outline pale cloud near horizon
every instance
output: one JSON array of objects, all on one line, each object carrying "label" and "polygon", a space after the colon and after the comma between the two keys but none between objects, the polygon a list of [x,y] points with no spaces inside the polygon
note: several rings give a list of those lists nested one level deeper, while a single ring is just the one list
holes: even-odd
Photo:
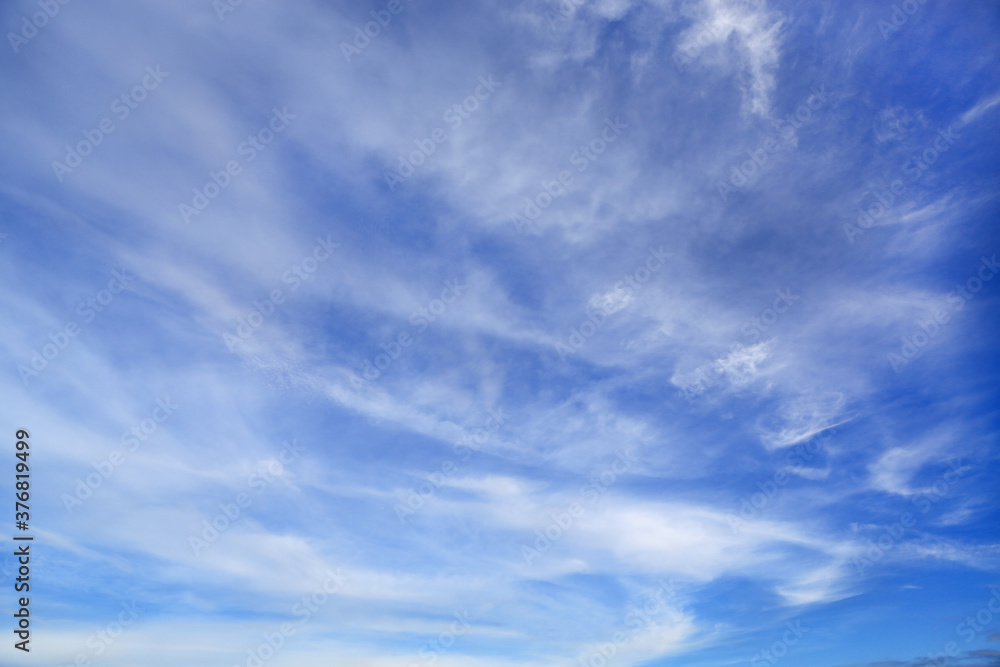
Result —
[{"label": "pale cloud near horizon", "polygon": [[[796,617],[817,627],[787,664],[848,664],[840,639],[874,611],[889,579],[929,584],[945,567],[970,592],[998,571],[996,543],[983,529],[995,517],[992,332],[998,293],[989,281],[958,309],[951,295],[994,252],[996,91],[985,82],[995,67],[997,38],[987,34],[989,9],[922,7],[897,34],[884,41],[877,24],[892,8],[731,0],[403,4],[349,63],[340,48],[385,5],[242,3],[220,21],[211,2],[173,3],[68,4],[0,67],[6,86],[0,258],[4,403],[37,443],[38,540],[48,559],[39,569],[37,660],[67,665],[131,599],[147,610],[100,659],[103,665],[246,664],[250,654],[332,570],[349,579],[267,664],[426,665],[424,650],[466,610],[474,620],[453,645],[434,654],[438,665],[575,665],[621,629],[621,664],[732,663],[767,648]],[[180,406],[107,476],[100,468],[166,397]],[[60,182],[52,168],[107,115],[116,127]],[[110,105],[156,65],[170,74],[122,120]],[[941,614],[931,602],[884,598],[890,625],[911,640],[924,635],[899,609]],[[886,360],[944,308],[950,314],[900,373]],[[853,242],[843,233],[899,177],[906,190]],[[677,595],[637,628],[626,624],[629,611],[669,578]],[[961,137],[913,181],[903,168],[954,124]],[[822,83],[832,91],[824,105],[785,138],[779,126]],[[135,278],[90,320],[84,306],[122,269]],[[753,177],[724,202],[715,185],[763,151]],[[245,143],[279,110],[291,120],[250,158]],[[385,174],[429,144],[435,149],[391,190]],[[857,655],[915,658],[864,636]],[[887,544],[879,538],[909,509],[918,526]],[[915,44],[950,44],[951,56],[930,66]],[[36,5],[18,1],[0,12],[12,30]],[[72,322],[81,328],[51,360],[42,351]],[[942,496],[933,495],[950,459],[965,468]],[[548,531],[557,536],[529,563],[523,554]],[[954,608],[976,612],[977,596],[954,593]],[[282,464],[281,449],[294,439],[302,455]],[[207,203],[187,224],[180,206]],[[530,229],[511,221],[537,207]],[[486,76],[499,85],[476,98]],[[253,501],[230,516],[241,493]]]}]

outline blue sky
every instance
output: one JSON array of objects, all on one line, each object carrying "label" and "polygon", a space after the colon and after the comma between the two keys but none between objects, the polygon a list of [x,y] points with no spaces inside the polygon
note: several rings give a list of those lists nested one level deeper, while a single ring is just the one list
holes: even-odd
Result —
[{"label": "blue sky", "polygon": [[[1000,130],[1000,11],[994,3],[597,0],[486,2],[44,2],[5,2],[0,180],[0,358],[4,429],[30,429],[35,543],[32,654],[0,647],[2,665],[456,667],[651,665],[845,666],[1000,665],[997,457]],[[1,563],[6,608],[13,604],[10,558]]]}]

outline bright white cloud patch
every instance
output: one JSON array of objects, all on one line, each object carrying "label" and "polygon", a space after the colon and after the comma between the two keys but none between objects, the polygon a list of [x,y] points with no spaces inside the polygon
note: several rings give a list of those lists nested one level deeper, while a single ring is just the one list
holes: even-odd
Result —
[{"label": "bright white cloud patch", "polygon": [[[32,431],[32,661],[55,665],[421,665],[736,664],[785,653],[786,665],[916,664],[954,641],[963,665],[989,655],[989,632],[954,627],[986,606],[996,570],[995,337],[998,299],[996,13],[986,5],[595,0],[453,3],[181,2],[1,5],[5,36],[0,235],[0,347],[5,433]],[[131,604],[136,615],[112,642],[100,638]],[[28,664],[7,636],[0,664]],[[18,566],[11,554],[0,565],[8,595]]]}]

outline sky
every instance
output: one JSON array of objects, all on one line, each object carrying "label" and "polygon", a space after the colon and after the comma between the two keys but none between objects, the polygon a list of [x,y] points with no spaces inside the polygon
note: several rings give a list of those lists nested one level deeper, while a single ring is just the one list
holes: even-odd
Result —
[{"label": "sky", "polygon": [[[585,667],[623,666],[880,667],[1000,665],[1000,499],[997,489],[1000,160],[1000,6],[976,1],[591,0],[137,1],[13,0],[0,4],[5,43],[0,61],[0,401],[6,453],[20,428],[30,433],[31,653],[15,649],[14,547],[0,557],[5,623],[0,665],[176,667]],[[9,456],[1,492],[13,494],[14,456]],[[0,539],[20,533],[7,516]]]}]

